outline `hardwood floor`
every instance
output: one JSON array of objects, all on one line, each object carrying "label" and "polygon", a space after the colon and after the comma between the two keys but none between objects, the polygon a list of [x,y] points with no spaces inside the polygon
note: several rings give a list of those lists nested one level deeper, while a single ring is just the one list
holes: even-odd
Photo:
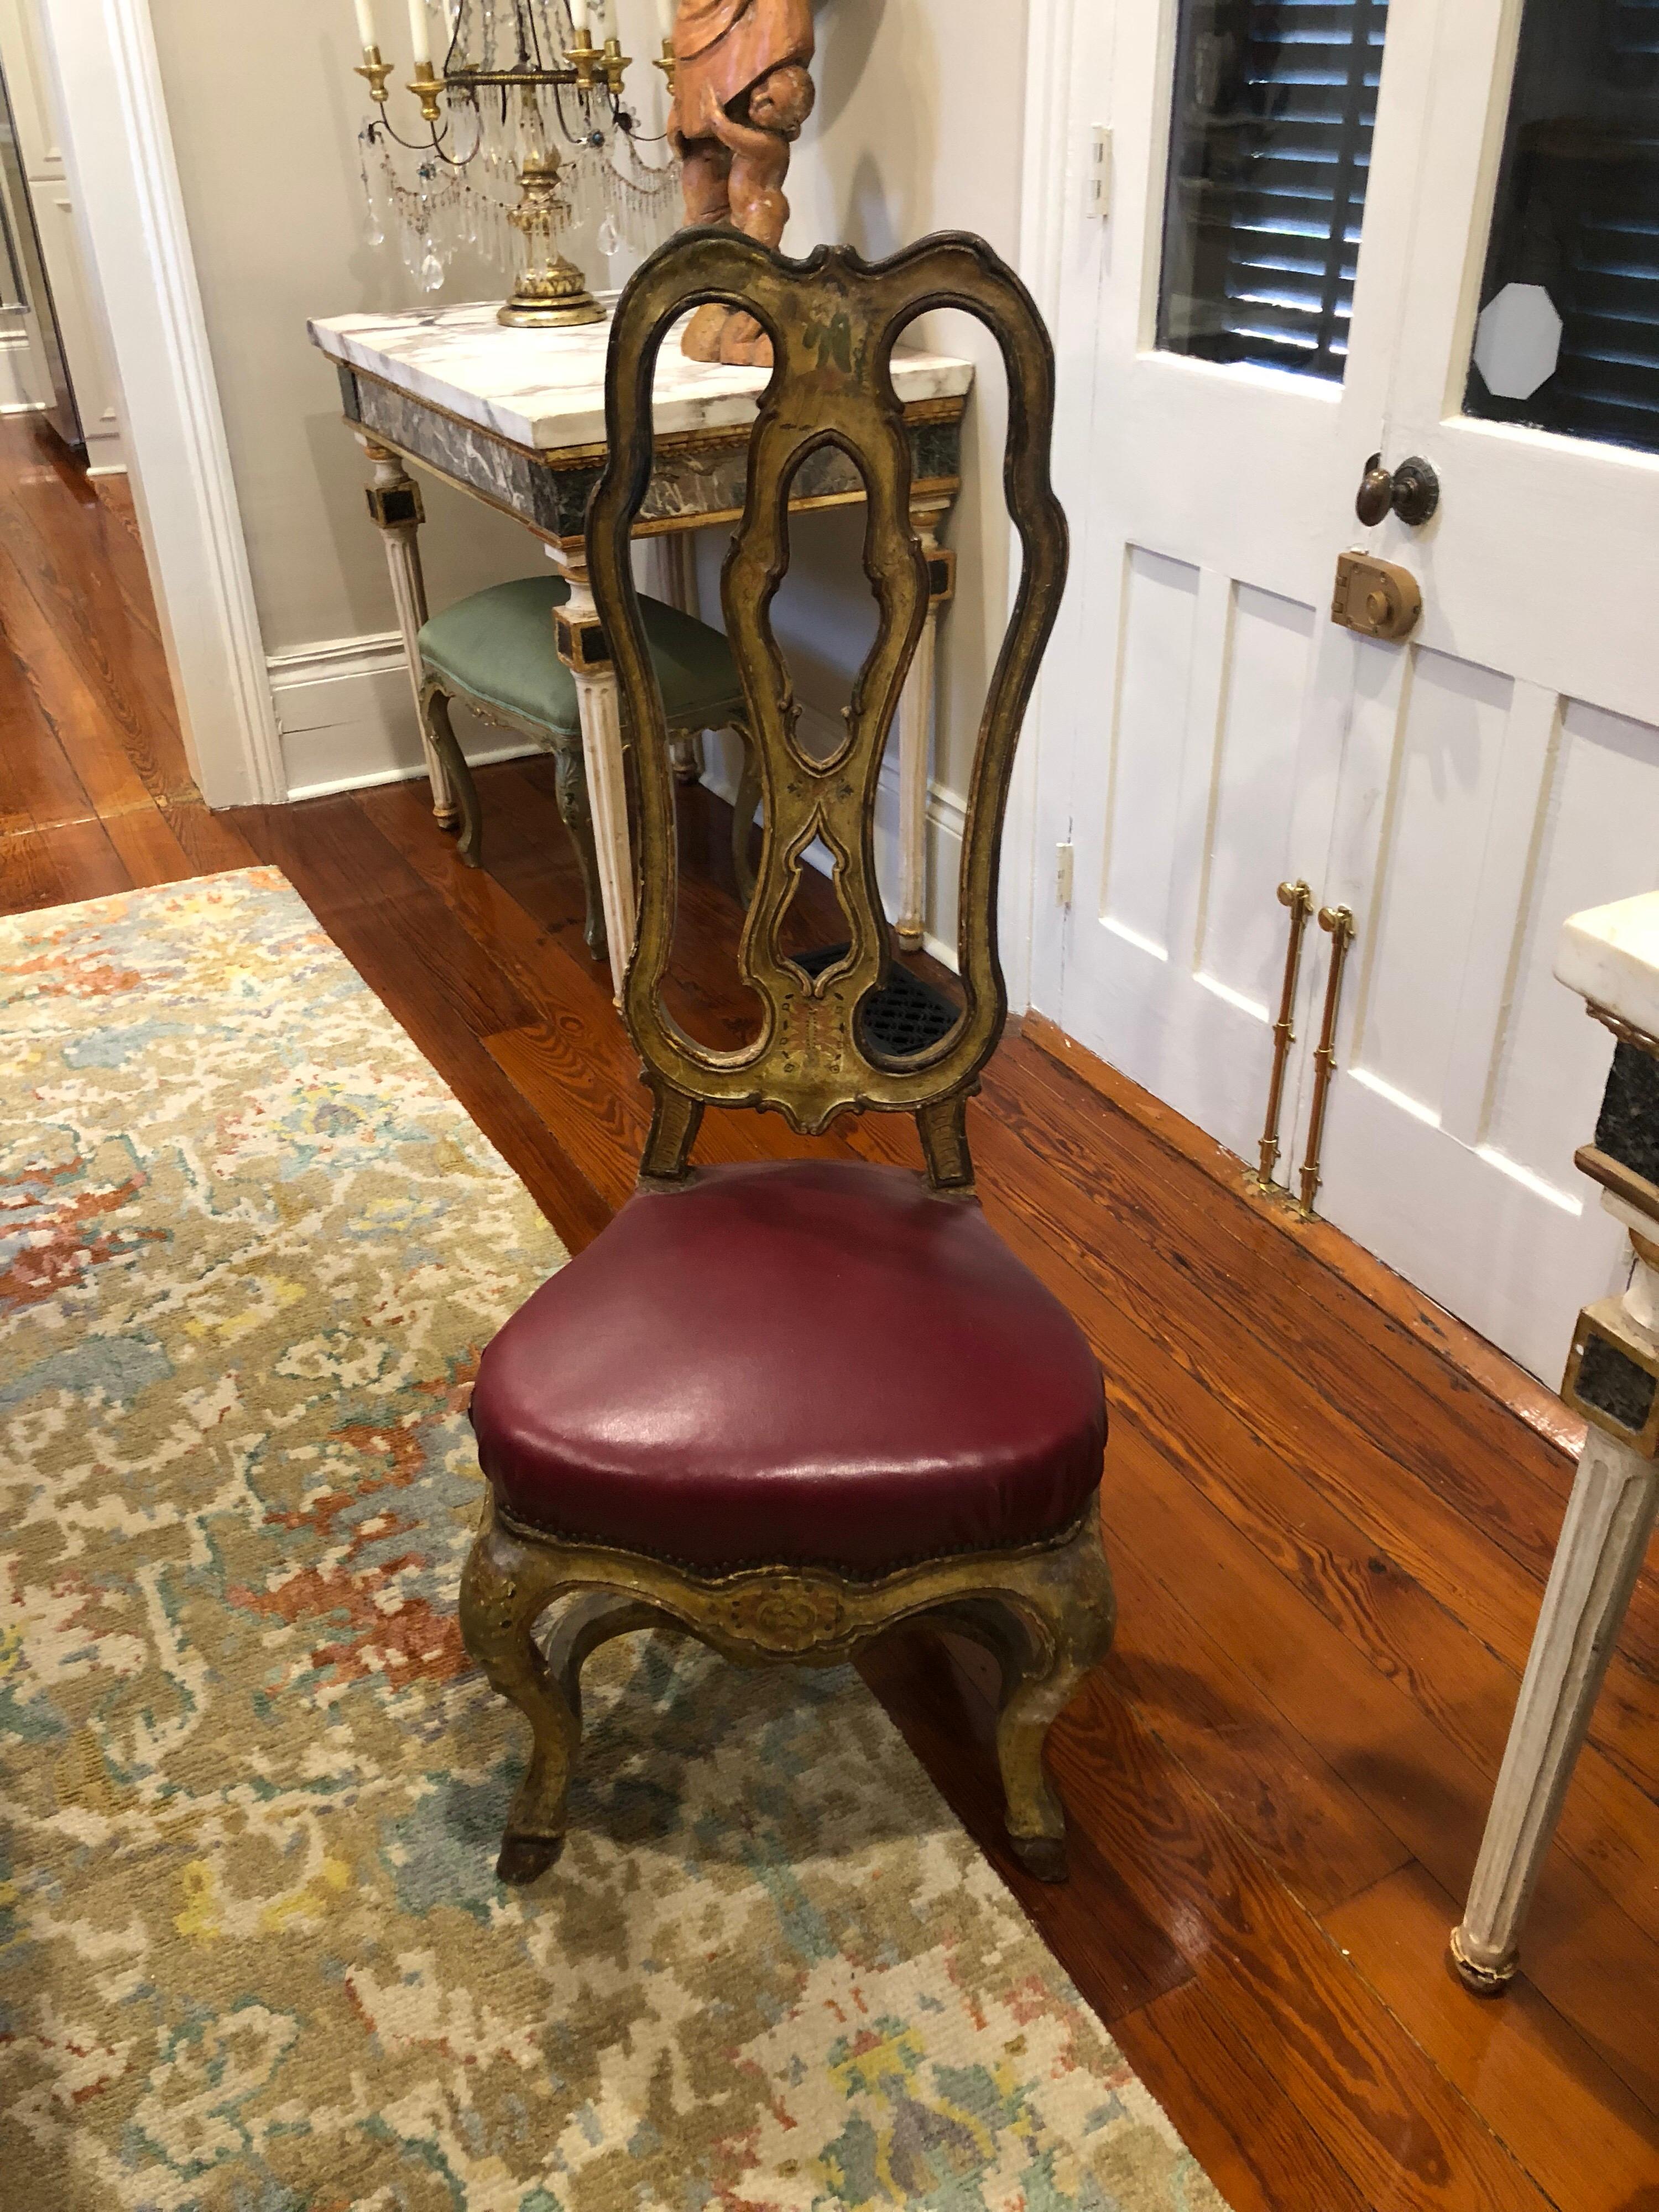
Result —
[{"label": "hardwood floor", "polygon": [[[1006,1237],[1078,1315],[1103,1362],[1113,1415],[1103,1512],[1122,1611],[1117,1649],[1056,1727],[1053,1752],[1073,1817],[1073,1880],[1062,1890],[1032,1884],[1000,1846],[986,1662],[972,1650],[916,1632],[888,1639],[864,1668],[908,1740],[1239,2212],[1659,2211],[1659,1577],[1639,1588],[1527,1932],[1525,1974],[1501,2004],[1474,2001],[1449,1976],[1443,1944],[1466,1885],[1572,1470],[1559,1421],[1489,1353],[1468,1365],[1415,1326],[1409,1291],[1375,1303],[1338,1266],[1330,1231],[1293,1237],[1218,1178],[1200,1140],[1124,1085],[1110,1098],[1024,1036],[1010,1036],[971,1117],[987,1210]],[[486,872],[460,868],[416,784],[214,818],[190,787],[135,538],[118,495],[89,493],[27,428],[0,431],[0,905],[14,910],[264,860],[278,865],[525,1179],[573,1249],[591,1239],[628,1193],[646,1115],[635,1060],[581,938],[580,893],[544,761],[485,772]],[[737,920],[718,801],[688,799],[682,1005],[717,1028],[738,1019],[728,957]],[[700,1156],[727,1159],[811,1152],[772,1117],[709,1113]],[[915,1161],[909,1124],[877,1116],[825,1139],[832,1152]],[[802,927],[828,934],[834,918],[815,885]]]}]

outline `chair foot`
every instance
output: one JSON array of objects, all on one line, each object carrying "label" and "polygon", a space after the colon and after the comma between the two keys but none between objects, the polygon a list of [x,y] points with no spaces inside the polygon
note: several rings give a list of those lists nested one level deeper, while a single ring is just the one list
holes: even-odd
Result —
[{"label": "chair foot", "polygon": [[469,1655],[483,1668],[493,1688],[514,1705],[531,1725],[531,1758],[507,1816],[497,1870],[502,1880],[518,1886],[536,1879],[556,1857],[564,1834],[568,1779],[580,1732],[579,1720],[534,1636],[536,1622],[566,1581],[557,1553],[524,1543],[498,1522],[493,1496],[489,1496],[464,1574],[459,1609],[463,1640]]},{"label": "chair foot", "polygon": [[531,1886],[555,1863],[563,1850],[564,1836],[551,1838],[516,1837],[509,1834],[503,1839],[495,1869],[498,1879],[508,1887],[521,1887]]},{"label": "chair foot", "polygon": [[441,763],[456,803],[434,805],[434,816],[441,830],[459,832],[458,854],[465,865],[477,869],[481,864],[482,813],[477,789],[468,764],[454,735],[447,696],[436,678],[428,678],[421,692],[420,711],[428,747]]},{"label": "chair foot", "polygon": [[1009,1840],[1013,1854],[1033,1877],[1048,1884],[1064,1884],[1070,1876],[1065,1838],[1042,1836],[1026,1838],[1011,1834]]},{"label": "chair foot", "polygon": [[556,748],[556,797],[560,814],[570,840],[582,879],[585,898],[584,939],[592,959],[603,963],[609,956],[600,877],[585,762],[580,744],[566,741]]},{"label": "chair foot", "polygon": [[1504,1996],[1518,1969],[1518,1954],[1496,1965],[1486,1965],[1469,1955],[1464,1947],[1463,1930],[1461,1925],[1452,1930],[1449,1944],[1449,1960],[1464,1987],[1474,1995],[1486,1999]]}]

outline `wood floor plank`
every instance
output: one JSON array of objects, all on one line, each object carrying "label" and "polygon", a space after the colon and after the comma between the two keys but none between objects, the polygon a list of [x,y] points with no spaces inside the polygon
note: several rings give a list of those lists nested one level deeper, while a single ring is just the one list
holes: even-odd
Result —
[{"label": "wood floor plank", "polygon": [[1137,1905],[1129,1890],[1081,1832],[1072,1839],[1079,1861],[1072,1883],[1047,1885],[1031,1878],[1007,1847],[995,1756],[990,1656],[957,1639],[919,1631],[895,1631],[860,1656],[860,1671],[885,1704],[907,1741],[1042,1935],[1060,1954],[1087,2001],[1108,2024],[1190,1978],[1192,1967],[1161,1926]]},{"label": "wood floor plank", "polygon": [[31,684],[25,668],[11,648],[0,617],[0,817],[8,830],[23,828],[43,830],[93,814],[94,804]]},{"label": "wood floor plank", "polygon": [[[1450,1744],[1403,1690],[1386,1680],[1167,1466],[1158,1443],[1125,1419],[1114,1442],[1127,1506],[1104,1499],[1109,1554],[1125,1550],[1218,1641],[1241,1674],[1403,1841],[1450,1895],[1465,1892],[1484,1826],[1493,1776]],[[1565,1850],[1549,1857],[1532,1908],[1523,1960],[1528,1976],[1650,2109],[1659,2110],[1659,2052],[1643,2024],[1659,2017],[1659,1948]],[[1619,1974],[1611,1978],[1597,1962],[1617,1957]]]},{"label": "wood floor plank", "polygon": [[87,820],[36,831],[17,832],[0,839],[0,911],[23,912],[79,902],[130,889],[133,882],[100,822]]},{"label": "wood floor plank", "polygon": [[156,795],[133,763],[134,751],[153,762],[153,752],[124,701],[118,719],[106,712],[107,703],[90,692],[18,569],[11,551],[0,536],[0,627],[41,716],[56,734],[96,811],[146,803]]},{"label": "wood floor plank", "polygon": [[[1370,1324],[1401,1322],[1420,1345],[1438,1354],[1450,1389],[1475,1385],[1569,1459],[1576,1459],[1584,1440],[1584,1423],[1551,1390],[1455,1317],[1321,1218],[1306,1220],[1279,1195],[1268,1197],[1258,1192],[1249,1164],[1064,1032],[1050,1017],[1033,1009],[1024,1018],[1024,1032],[1029,1041],[1164,1146],[1194,1166],[1249,1214],[1288,1240],[1373,1311]],[[1322,1282],[1321,1292],[1346,1319],[1352,1309]]]},{"label": "wood floor plank", "polygon": [[1221,1814],[1141,1730],[1125,1708],[1094,1677],[1055,1726],[1050,1739],[1054,1767],[1079,1818],[1147,1912],[1175,1930],[1201,1986],[1214,1990],[1234,2026],[1285,2086],[1358,2187],[1395,2211],[1543,2212],[1547,2199],[1471,2106],[1321,1929],[1269,1874]]},{"label": "wood floor plank", "polygon": [[[978,1153],[985,1190],[1019,1212],[1042,1242],[1066,1254],[1141,1334],[1188,1349],[1158,1370],[1187,1417],[1206,1401],[1237,1414],[1256,1442],[1243,1459],[1215,1457],[1194,1468],[1194,1479],[1230,1497],[1264,1546],[1333,1613],[1347,1605],[1360,1632],[1371,1636],[1380,1664],[1433,1686],[1443,1671],[1416,1664],[1422,1642],[1453,1619],[1504,1659],[1517,1680],[1529,1649],[1542,1587],[1516,1575],[1463,1516],[1448,1508],[1402,1438],[1388,1450],[1331,1395],[1310,1384],[1294,1353],[1247,1334],[1231,1316],[1249,1297],[1248,1281],[1209,1295],[1188,1279],[1190,1270],[1172,1257],[1162,1299],[1147,1304],[1141,1261],[1122,1237],[1138,1200],[1113,1192],[1107,1211],[1094,1223],[1078,1211],[1083,1193],[1048,1148],[1029,1113],[988,1117]],[[1659,1748],[1651,1723],[1651,1690],[1626,1657],[1612,1667],[1592,1737],[1644,1799],[1634,1814],[1638,1835],[1657,1834],[1652,1799],[1659,1790]],[[1489,1674],[1505,1731],[1514,1685]],[[1263,1483],[1257,1446],[1271,1453],[1285,1481]],[[1488,1650],[1470,1662],[1488,1672]]]},{"label": "wood floor plank", "polygon": [[[68,663],[98,704],[104,726],[118,740],[150,794],[158,799],[190,785],[170,681],[141,563],[134,564],[131,546],[94,492],[79,501],[84,542],[72,550],[64,546],[58,523],[64,489],[57,474],[27,467],[14,477],[11,497],[0,500],[0,550],[9,556]],[[137,567],[139,593],[124,580]]]},{"label": "wood floor plank", "polygon": [[1177,1758],[1299,1902],[1317,1917],[1411,1862],[1411,1850],[1314,1748],[1272,1711],[1200,1624],[1176,1605],[1131,1554],[1120,1548],[1111,1563],[1119,1600],[1119,1629],[1103,1674],[1145,1729]]},{"label": "wood floor plank", "polygon": [[[1481,1770],[1494,1777],[1518,1691],[1519,1676],[1326,1501],[1309,1477],[1312,1466],[1337,1467],[1356,1442],[1316,1399],[1304,1404],[1295,1433],[1285,1433],[1285,1405],[1297,1402],[1296,1380],[1263,1360],[1263,1389],[1247,1408],[1234,1382],[1217,1378],[1229,1359],[1224,1316],[1195,1308],[1178,1329],[1144,1309],[1122,1257],[1104,1241],[1079,1237],[1062,1186],[1026,1142],[1024,1160],[1009,1160],[1010,1132],[988,1122],[978,1145],[987,1209],[1022,1255],[1083,1318],[1107,1371],[1109,1401],[1161,1438],[1164,1459],[1236,1525],[1249,1544],[1388,1680],[1396,1682]],[[1659,1862],[1659,1806],[1593,1743],[1586,1748],[1562,1819],[1561,1842],[1612,1894],[1625,1893],[1641,1923],[1659,1942],[1659,1893],[1643,1874]],[[1645,1759],[1651,1732],[1636,1711],[1631,1757]],[[1606,1728],[1615,1725],[1618,1705],[1611,1699]]]},{"label": "wood floor plank", "polygon": [[1115,2023],[1114,2033],[1138,2075],[1166,2110],[1178,2116],[1182,2135],[1233,2212],[1377,2212],[1379,2199],[1344,2170],[1267,2054],[1257,2052],[1215,2004],[1211,1992],[1194,1978]]},{"label": "wood floor plank", "polygon": [[255,865],[258,856],[231,812],[212,812],[191,794],[168,796],[157,807],[171,835],[191,860],[194,874],[212,874]]},{"label": "wood floor plank", "polygon": [[1556,2203],[1574,2212],[1659,2212],[1659,2121],[1649,2113],[1523,1978],[1500,2002],[1472,2003],[1444,1956],[1444,1937],[1462,1909],[1415,1863],[1341,1906],[1325,1922],[1328,1931],[1421,2046],[1435,2052],[1438,2064]]},{"label": "wood floor plank", "polygon": [[104,818],[102,826],[137,886],[154,886],[190,879],[201,872],[173,835],[162,812],[152,805],[118,811]]},{"label": "wood floor plank", "polygon": [[[1332,1282],[1332,1327],[1310,1332],[1305,1322],[1310,1274],[1322,1286],[1329,1271],[1297,1262],[1297,1248],[1243,1205],[1223,1208],[1214,1227],[1201,1232],[1192,1194],[1173,1191],[1169,1158],[1112,1115],[1103,1144],[1091,1137],[1085,1087],[1033,1048],[1009,1046],[988,1076],[986,1096],[999,1127],[1029,1140],[1066,1190],[1068,1211],[1081,1202],[1139,1237],[1167,1263],[1160,1271],[1172,1322],[1197,1300],[1229,1321],[1218,1350],[1249,1367],[1269,1362],[1302,1410],[1311,1401],[1382,1457],[1365,1469],[1372,1512],[1427,1528],[1425,1565],[1443,1557],[1463,1577],[1479,1573],[1496,1634],[1524,1656],[1532,1626],[1501,1619],[1500,1577],[1492,1568],[1493,1539],[1543,1588],[1573,1472],[1564,1455],[1474,1385],[1442,1384],[1443,1364],[1397,1325],[1372,1311],[1369,1330],[1349,1315],[1367,1303],[1340,1283]],[[1659,1658],[1659,1586],[1638,1596],[1629,1649],[1642,1648]],[[1364,1362],[1343,1361],[1334,1346],[1367,1341],[1378,1356]],[[1424,1490],[1453,1510],[1435,1515],[1420,1498]]]}]

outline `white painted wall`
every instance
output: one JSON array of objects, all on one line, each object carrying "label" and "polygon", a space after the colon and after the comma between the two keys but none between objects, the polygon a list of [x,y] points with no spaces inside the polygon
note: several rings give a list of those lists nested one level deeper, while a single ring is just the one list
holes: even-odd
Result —
[{"label": "white painted wall", "polygon": [[[276,684],[284,788],[295,794],[415,771],[422,760],[410,693],[395,657],[395,617],[380,541],[364,509],[362,458],[341,419],[336,374],[305,337],[307,317],[504,296],[504,278],[490,263],[458,264],[441,294],[420,295],[394,246],[364,243],[356,133],[368,104],[349,0],[293,0],[279,9],[227,8],[221,0],[149,0],[261,629]],[[422,477],[428,524],[422,544],[434,608],[501,580],[538,572],[538,545],[506,517]],[[383,52],[397,64],[394,88],[407,81],[408,30],[403,0],[376,0]],[[585,238],[570,249],[596,286],[627,273],[623,255],[610,267]],[[653,19],[655,0],[622,0],[623,28]],[[629,78],[636,99],[661,81],[640,63]],[[476,758],[500,737],[461,730]]]},{"label": "white painted wall", "polygon": [[[94,187],[87,222],[99,282],[116,303],[117,368],[151,422],[152,480],[137,487],[153,564],[169,599],[173,641],[192,753],[212,804],[320,789],[414,770],[419,758],[380,544],[362,508],[361,459],[340,418],[334,375],[304,337],[308,315],[420,303],[395,252],[363,243],[356,133],[362,114],[352,15],[344,0],[295,0],[279,12],[223,8],[219,0],[40,0],[70,96],[71,155]],[[819,9],[818,109],[796,152],[790,249],[842,239],[878,257],[939,227],[979,229],[1011,258],[1018,252],[1025,0],[824,0]],[[1000,494],[1000,372],[991,342],[965,319],[945,318],[920,338],[975,357],[986,373],[969,414],[965,491],[948,532],[960,556],[958,598],[944,626],[934,821],[937,931],[951,934],[962,788],[1006,599],[1006,541]],[[810,707],[833,714],[843,702],[868,629],[854,517],[830,515],[802,524],[797,574],[781,610]],[[433,605],[537,568],[538,549],[508,519],[429,483],[425,551]],[[625,46],[647,56],[657,0],[619,0]],[[458,274],[440,299],[489,296],[500,278],[484,267]],[[585,240],[575,250],[596,286],[629,273],[625,255],[606,265]],[[392,0],[380,0],[387,52],[400,62]]]}]

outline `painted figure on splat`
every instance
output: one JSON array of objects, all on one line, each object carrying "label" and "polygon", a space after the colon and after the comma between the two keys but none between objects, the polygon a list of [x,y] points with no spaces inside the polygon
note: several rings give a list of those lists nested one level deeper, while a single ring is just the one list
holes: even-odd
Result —
[{"label": "painted figure on splat", "polygon": [[[681,159],[687,225],[728,223],[774,248],[780,244],[790,209],[782,190],[793,142],[812,109],[815,94],[809,70],[815,46],[810,0],[680,0],[672,38],[678,74],[667,135]],[[712,303],[699,310],[684,334],[684,351],[693,359],[768,367],[773,360],[770,342],[752,317]]]}]

